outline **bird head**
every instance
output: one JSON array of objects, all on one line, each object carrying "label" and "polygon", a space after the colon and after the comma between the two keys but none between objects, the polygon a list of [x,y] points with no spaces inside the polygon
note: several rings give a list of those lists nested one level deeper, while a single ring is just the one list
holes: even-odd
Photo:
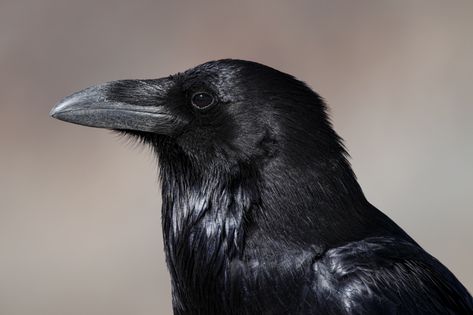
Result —
[{"label": "bird head", "polygon": [[[326,238],[341,235],[341,231],[362,226],[359,211],[354,209],[360,201],[364,205],[365,199],[346,158],[347,154],[339,138],[331,126],[323,100],[305,84],[292,76],[258,63],[240,60],[226,59],[205,63],[181,73],[158,79],[113,81],[84,89],[63,99],[51,111],[51,116],[64,121],[87,126],[110,129],[136,137],[152,146],[160,161],[163,196],[177,193],[181,188],[204,195],[222,199],[222,192],[239,194],[236,187],[243,187],[249,208],[256,204],[263,216],[261,225],[266,225],[268,230],[285,231],[300,238],[314,239],[312,235],[298,231],[313,230]],[[182,197],[186,202],[191,201],[200,204],[195,197]],[[343,225],[323,223],[329,220],[348,223]]]},{"label": "bird head", "polygon": [[158,79],[113,81],[84,89],[65,98],[52,109],[51,116],[64,121],[87,126],[116,130],[139,137],[159,147],[158,143],[170,143],[199,166],[218,165],[228,168],[242,163],[261,163],[279,154],[286,159],[299,160],[299,166],[318,156],[338,156],[343,150],[327,119],[323,101],[302,82],[287,74],[254,62],[227,59],[208,62],[178,74]]}]

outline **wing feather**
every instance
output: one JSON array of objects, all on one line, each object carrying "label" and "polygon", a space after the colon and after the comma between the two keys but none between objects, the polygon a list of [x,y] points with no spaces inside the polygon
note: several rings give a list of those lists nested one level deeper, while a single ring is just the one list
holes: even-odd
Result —
[{"label": "wing feather", "polygon": [[447,268],[417,245],[406,241],[378,237],[352,243],[328,251],[323,259],[314,262],[312,266],[314,274],[313,291],[317,298],[317,303],[329,314],[473,314],[473,301],[471,295]]}]

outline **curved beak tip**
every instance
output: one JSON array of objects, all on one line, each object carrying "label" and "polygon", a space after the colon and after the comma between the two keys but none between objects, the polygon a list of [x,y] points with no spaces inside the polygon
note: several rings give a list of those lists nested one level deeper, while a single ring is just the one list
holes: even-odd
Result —
[{"label": "curved beak tip", "polygon": [[76,95],[79,93],[75,93],[62,99],[62,100],[55,104],[53,108],[49,111],[49,116],[60,120],[64,120],[65,116],[64,113],[66,113],[70,111],[76,109],[80,109],[74,107],[79,107],[81,104],[81,98]]},{"label": "curved beak tip", "polygon": [[57,118],[59,112],[57,108],[57,106],[55,106],[50,110],[49,115],[50,116],[54,118]]},{"label": "curved beak tip", "polygon": [[70,97],[66,97],[54,105],[52,109],[50,110],[49,115],[50,116],[54,118],[58,118],[59,120],[61,113],[67,105],[68,103],[72,103],[70,101]]}]

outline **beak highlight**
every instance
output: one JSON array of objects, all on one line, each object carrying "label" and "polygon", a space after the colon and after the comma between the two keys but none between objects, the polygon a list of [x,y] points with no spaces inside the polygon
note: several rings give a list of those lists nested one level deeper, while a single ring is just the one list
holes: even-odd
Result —
[{"label": "beak highlight", "polygon": [[165,89],[163,79],[156,80],[128,80],[114,81],[91,87],[75,93],[65,98],[55,105],[49,115],[60,120],[76,124],[93,127],[122,130],[131,130],[170,135],[180,123],[179,119],[170,113],[163,101]]}]

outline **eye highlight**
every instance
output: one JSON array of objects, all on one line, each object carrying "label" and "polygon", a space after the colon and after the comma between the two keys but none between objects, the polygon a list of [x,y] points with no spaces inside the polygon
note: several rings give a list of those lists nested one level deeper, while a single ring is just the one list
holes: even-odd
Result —
[{"label": "eye highlight", "polygon": [[200,109],[202,109],[210,106],[215,103],[214,102],[214,97],[210,94],[206,92],[197,92],[192,95],[191,101],[192,105]]}]

